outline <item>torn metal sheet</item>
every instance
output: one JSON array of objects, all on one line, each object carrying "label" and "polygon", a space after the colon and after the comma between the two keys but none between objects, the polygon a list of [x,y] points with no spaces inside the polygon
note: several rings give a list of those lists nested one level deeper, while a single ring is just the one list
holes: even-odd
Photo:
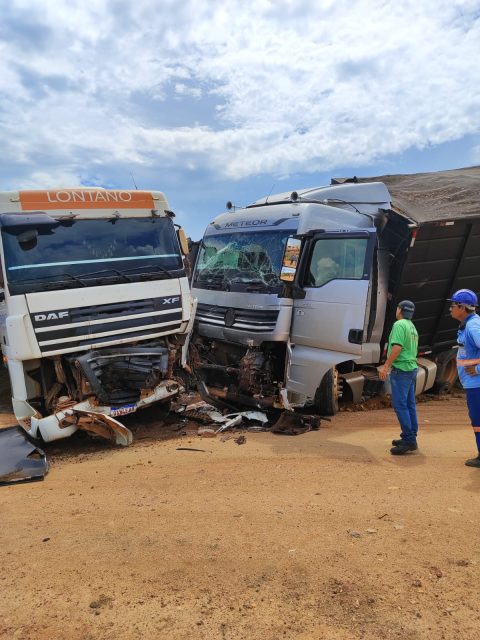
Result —
[{"label": "torn metal sheet", "polygon": [[12,426],[4,429],[0,429],[0,485],[6,485],[43,480],[44,477],[48,471],[48,463],[44,452],[35,445],[30,439],[23,428],[19,426]]},{"label": "torn metal sheet", "polygon": [[175,413],[182,413],[186,411],[199,410],[214,410],[215,408],[213,405],[209,404],[202,400],[202,401],[195,402],[187,405],[183,404],[179,405],[175,410]]},{"label": "torn metal sheet", "polygon": [[176,413],[182,414],[182,417],[208,424],[212,422],[220,423],[225,422],[225,417],[213,406],[203,401],[199,401],[186,406],[182,405],[175,410]]},{"label": "torn metal sheet", "polygon": [[258,411],[243,411],[245,412],[241,412],[241,415],[248,420],[260,422],[261,424],[265,424],[268,422],[268,418],[266,414],[262,412]]},{"label": "torn metal sheet", "polygon": [[217,428],[217,433],[221,432],[236,426],[240,424],[244,418],[257,422],[260,422],[262,425],[268,423],[268,418],[266,414],[259,411],[241,411],[237,413],[230,413],[222,418],[224,418],[224,422],[221,427]]},{"label": "torn metal sheet", "polygon": [[248,420],[253,421],[260,422],[262,425],[268,423],[268,418],[266,414],[262,412],[258,411],[244,411],[242,412],[234,413],[223,416],[223,424],[217,429],[217,433],[224,431],[232,427],[236,426],[240,424],[244,418]]},{"label": "torn metal sheet", "polygon": [[235,426],[239,425],[242,421],[242,414],[238,414],[228,419],[218,428],[216,432],[219,433]]}]

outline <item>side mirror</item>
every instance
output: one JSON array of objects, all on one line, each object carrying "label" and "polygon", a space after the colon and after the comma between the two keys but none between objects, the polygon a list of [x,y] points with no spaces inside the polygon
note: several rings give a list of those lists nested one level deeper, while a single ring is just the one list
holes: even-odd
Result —
[{"label": "side mirror", "polygon": [[182,229],[181,227],[177,229],[177,235],[180,247],[183,254],[183,255],[187,256],[189,253],[189,249],[188,240],[183,228]]},{"label": "side mirror", "polygon": [[301,240],[293,237],[288,237],[282,260],[282,266],[279,279],[286,283],[293,282],[296,272],[300,256]]}]

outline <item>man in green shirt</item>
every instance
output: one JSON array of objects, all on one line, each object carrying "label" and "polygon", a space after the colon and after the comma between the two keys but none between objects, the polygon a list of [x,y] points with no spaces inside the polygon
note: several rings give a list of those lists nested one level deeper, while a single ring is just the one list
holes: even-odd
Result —
[{"label": "man in green shirt", "polygon": [[381,379],[385,380],[390,375],[392,405],[395,411],[401,427],[401,439],[391,441],[393,446],[390,450],[393,455],[401,455],[417,449],[417,441],[418,423],[416,410],[415,393],[417,370],[418,333],[411,319],[415,310],[414,302],[405,300],[398,304],[396,315],[397,319],[392,328],[388,342],[387,359],[379,373]]}]

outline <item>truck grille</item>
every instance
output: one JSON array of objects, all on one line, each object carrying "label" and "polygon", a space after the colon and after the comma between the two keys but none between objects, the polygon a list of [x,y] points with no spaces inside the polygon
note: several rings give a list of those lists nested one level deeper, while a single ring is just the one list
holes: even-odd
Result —
[{"label": "truck grille", "polygon": [[270,332],[275,330],[279,310],[273,310],[241,309],[236,308],[217,306],[199,303],[197,307],[196,317],[196,321],[213,326],[218,326],[253,332]]},{"label": "truck grille", "polygon": [[58,351],[67,352],[87,348],[101,344],[118,342],[119,340],[148,338],[175,332],[179,330],[182,322],[182,303],[180,295],[109,304],[61,310],[31,313],[30,316],[42,355],[48,355]]},{"label": "truck grille", "polygon": [[104,349],[98,352],[94,350],[80,356],[70,356],[70,360],[74,366],[79,366],[101,403],[112,406],[130,403],[135,403],[140,399],[141,389],[152,389],[160,382],[167,372],[169,355],[167,349],[163,347],[131,347],[127,348]]}]

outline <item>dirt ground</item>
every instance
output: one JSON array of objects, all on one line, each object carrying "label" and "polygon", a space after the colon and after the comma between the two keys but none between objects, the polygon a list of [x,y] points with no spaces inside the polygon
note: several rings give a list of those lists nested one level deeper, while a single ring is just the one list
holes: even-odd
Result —
[{"label": "dirt ground", "polygon": [[389,455],[390,440],[399,434],[391,409],[342,413],[316,431],[294,437],[248,432],[243,446],[229,440],[181,436],[163,423],[155,409],[129,417],[129,426],[137,425],[135,443],[127,450],[79,437],[46,446],[51,469],[43,482],[0,488],[0,637],[39,640],[110,640],[127,639],[270,640],[439,639],[472,640],[479,637],[480,503],[480,470],[464,467],[464,460],[474,454],[474,441],[462,397],[433,400],[419,404],[420,451],[400,458]]}]

